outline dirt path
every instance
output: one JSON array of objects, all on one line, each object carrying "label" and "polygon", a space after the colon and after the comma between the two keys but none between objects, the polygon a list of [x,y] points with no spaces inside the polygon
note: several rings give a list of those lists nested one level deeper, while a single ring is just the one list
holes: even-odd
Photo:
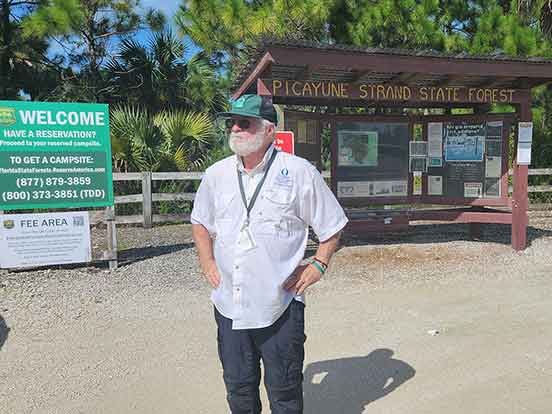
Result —
[{"label": "dirt path", "polygon": [[[440,243],[349,245],[337,254],[330,274],[309,295],[307,308],[307,350],[305,372],[305,414],[364,413],[408,414],[549,413],[552,402],[552,330],[548,317],[552,306],[552,237],[545,235],[536,239],[525,253],[513,253],[506,244],[492,242],[444,241]],[[193,250],[187,244],[190,235],[183,232],[180,242],[185,247],[160,255],[164,268],[154,259],[139,260],[115,272],[73,270],[41,276],[40,287],[26,274],[4,275],[0,312],[10,330],[0,351],[0,413],[77,413],[171,413],[218,414],[227,412],[220,368],[216,354],[215,329],[206,285],[197,283]],[[27,294],[32,285],[34,296]],[[25,282],[13,282],[14,276]]]}]

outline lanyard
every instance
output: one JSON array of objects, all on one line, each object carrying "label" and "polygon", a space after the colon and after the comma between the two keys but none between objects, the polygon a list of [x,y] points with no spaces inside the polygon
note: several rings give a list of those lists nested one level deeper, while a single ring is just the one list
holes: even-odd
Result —
[{"label": "lanyard", "polygon": [[243,227],[248,227],[249,221],[250,213],[254,205],[258,195],[263,185],[269,170],[277,154],[277,150],[273,148],[273,152],[266,166],[264,174],[261,180],[258,184],[248,206],[247,202],[244,187],[242,179],[242,172],[238,169],[237,171],[240,190],[242,200],[246,209],[247,215],[246,221]]}]

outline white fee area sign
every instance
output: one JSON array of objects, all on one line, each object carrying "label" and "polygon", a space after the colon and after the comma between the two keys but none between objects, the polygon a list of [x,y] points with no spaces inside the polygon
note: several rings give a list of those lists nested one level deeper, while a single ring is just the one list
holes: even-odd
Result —
[{"label": "white fee area sign", "polygon": [[0,268],[12,268],[88,262],[91,260],[91,250],[89,220],[88,212],[81,212],[46,213],[38,214],[18,214],[0,215]]}]

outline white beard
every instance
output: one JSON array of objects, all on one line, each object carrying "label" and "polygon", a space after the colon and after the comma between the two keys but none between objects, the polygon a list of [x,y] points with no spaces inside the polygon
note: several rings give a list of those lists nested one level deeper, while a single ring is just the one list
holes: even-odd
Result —
[{"label": "white beard", "polygon": [[257,151],[262,148],[265,143],[264,131],[260,131],[254,135],[254,137],[247,139],[242,138],[238,133],[230,133],[229,140],[229,146],[232,151],[239,156],[247,156]]}]

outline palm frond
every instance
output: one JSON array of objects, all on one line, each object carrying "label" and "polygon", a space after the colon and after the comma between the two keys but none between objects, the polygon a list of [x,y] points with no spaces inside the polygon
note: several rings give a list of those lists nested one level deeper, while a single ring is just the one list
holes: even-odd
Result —
[{"label": "palm frond", "polygon": [[152,118],[146,109],[135,106],[122,106],[114,108],[111,112],[111,136],[114,158],[125,163],[131,170],[146,171],[154,171],[158,168],[161,149],[164,142],[160,129],[154,124]]}]

